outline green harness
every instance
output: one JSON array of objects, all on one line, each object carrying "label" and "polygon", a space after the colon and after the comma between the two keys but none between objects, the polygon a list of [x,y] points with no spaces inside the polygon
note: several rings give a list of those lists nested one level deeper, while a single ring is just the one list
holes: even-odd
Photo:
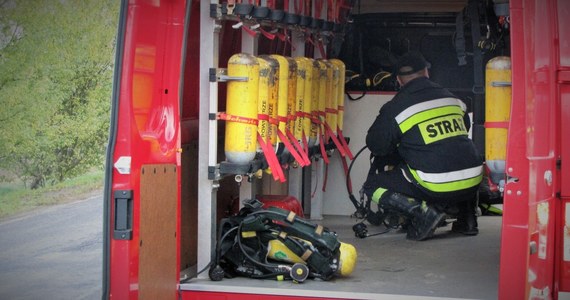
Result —
[{"label": "green harness", "polygon": [[[210,279],[215,280],[220,280],[225,277],[243,276],[253,278],[271,278],[279,280],[293,280],[301,282],[308,278],[319,278],[325,280],[331,279],[340,268],[340,243],[335,232],[332,232],[320,225],[316,225],[304,219],[297,216],[294,212],[274,207],[265,210],[261,208],[262,203],[256,200],[251,200],[246,203],[237,216],[222,219],[220,226],[217,247],[216,259],[217,267],[210,270]],[[278,240],[290,251],[300,258],[302,262],[293,262],[283,261],[269,255],[269,243],[273,240]]]}]

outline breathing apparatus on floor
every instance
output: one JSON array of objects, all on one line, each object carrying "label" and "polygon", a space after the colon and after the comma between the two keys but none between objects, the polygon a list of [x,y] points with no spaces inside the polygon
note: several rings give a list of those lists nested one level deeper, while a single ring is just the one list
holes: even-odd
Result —
[{"label": "breathing apparatus on floor", "polygon": [[215,261],[215,267],[210,269],[209,275],[211,280],[217,281],[238,276],[261,279],[292,280],[298,282],[302,282],[309,278],[318,278],[324,280],[329,280],[337,276],[347,276],[351,274],[355,267],[357,256],[356,250],[352,245],[340,242],[335,233],[320,225],[316,225],[298,216],[293,212],[274,207],[262,210],[262,203],[255,199],[246,202],[237,216],[222,219],[219,230]]}]

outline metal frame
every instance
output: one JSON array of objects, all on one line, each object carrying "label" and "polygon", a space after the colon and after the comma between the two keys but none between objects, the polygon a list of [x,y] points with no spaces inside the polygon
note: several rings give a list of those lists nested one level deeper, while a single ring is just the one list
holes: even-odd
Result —
[{"label": "metal frame", "polygon": [[[209,81],[209,69],[218,67],[219,39],[219,33],[221,26],[217,20],[210,17],[210,5],[200,5],[200,53],[201,57],[199,66],[201,75],[199,79],[200,94],[199,103],[199,151],[198,174],[208,174],[210,166],[217,166],[217,133],[218,129],[217,120],[210,120],[209,115],[218,111],[218,93],[217,82]],[[204,269],[213,258],[215,245],[216,229],[215,223],[216,209],[216,189],[220,186],[217,179],[211,180],[204,176],[198,176],[198,266],[198,270]],[[217,4],[219,1],[211,1],[210,4]],[[204,273],[199,276],[206,277]]]}]

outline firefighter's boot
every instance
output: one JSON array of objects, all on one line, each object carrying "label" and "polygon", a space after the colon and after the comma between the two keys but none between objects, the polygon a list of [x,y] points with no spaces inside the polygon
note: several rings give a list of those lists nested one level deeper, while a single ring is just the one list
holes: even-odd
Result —
[{"label": "firefighter's boot", "polygon": [[463,201],[458,204],[458,210],[459,210],[457,219],[452,225],[452,231],[466,235],[477,235],[479,231],[478,230],[478,226],[476,212],[476,207],[477,203],[474,199],[469,201]]},{"label": "firefighter's boot", "polygon": [[445,214],[436,210],[435,208],[429,206],[423,201],[419,201],[413,198],[409,198],[402,194],[394,192],[386,192],[381,198],[379,202],[380,206],[385,209],[398,211],[408,217],[411,221],[407,227],[407,239],[422,241],[432,236],[435,230],[445,216]]}]

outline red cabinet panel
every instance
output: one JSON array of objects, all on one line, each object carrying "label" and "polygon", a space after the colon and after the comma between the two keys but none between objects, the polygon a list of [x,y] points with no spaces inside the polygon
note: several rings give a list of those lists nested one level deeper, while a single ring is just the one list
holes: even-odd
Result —
[{"label": "red cabinet panel", "polygon": [[[570,82],[560,84],[561,108],[560,110],[561,116],[561,185],[560,183],[562,197],[570,197]],[[570,73],[570,71],[566,72]]]}]

